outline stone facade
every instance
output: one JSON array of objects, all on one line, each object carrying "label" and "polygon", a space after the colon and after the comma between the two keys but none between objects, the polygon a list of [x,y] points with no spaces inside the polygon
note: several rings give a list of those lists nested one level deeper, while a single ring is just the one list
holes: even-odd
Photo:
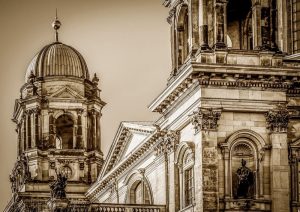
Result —
[{"label": "stone facade", "polygon": [[[116,207],[132,211],[254,211],[295,212],[300,209],[299,173],[300,145],[300,65],[298,51],[298,1],[263,0],[259,1],[219,0],[165,0],[164,5],[170,8],[168,20],[171,27],[172,59],[172,69],[167,87],[149,106],[150,110],[161,115],[159,119],[153,123],[143,122],[122,122],[103,165],[100,144],[100,124],[101,108],[105,105],[100,99],[96,76],[91,82],[84,73],[85,80],[80,79],[40,76],[46,79],[34,78],[41,72],[34,73],[22,89],[22,98],[17,101],[14,119],[18,125],[20,157],[11,177],[13,191],[17,198],[22,198],[27,193],[34,200],[30,189],[42,189],[45,200],[47,190],[43,180],[49,180],[55,173],[55,168],[68,167],[77,174],[70,177],[76,182],[87,178],[82,187],[72,187],[67,193],[72,205],[80,211],[93,210],[94,206],[101,210],[119,211]],[[59,128],[64,132],[64,128],[56,120],[64,114],[69,114],[76,124],[73,143],[74,150],[61,150],[53,144]],[[16,199],[11,203],[19,207],[21,201]],[[83,193],[78,198],[73,195],[74,191]],[[71,171],[65,168],[63,174]],[[84,187],[94,182],[89,188]]]},{"label": "stone facade", "polygon": [[[172,70],[167,87],[151,104],[149,108],[154,112],[160,113],[162,117],[152,124],[157,128],[131,153],[140,155],[132,158],[135,162],[128,163],[126,158],[115,165],[114,169],[108,172],[103,169],[98,181],[86,193],[87,197],[96,202],[116,202],[115,194],[118,190],[109,190],[109,185],[116,179],[119,183],[119,191],[130,193],[134,196],[135,184],[127,184],[125,179],[143,169],[143,177],[134,179],[146,182],[153,204],[165,204],[167,211],[295,211],[299,209],[298,152],[300,147],[298,143],[299,136],[297,132],[299,121],[299,82],[300,72],[296,44],[297,33],[290,32],[297,26],[295,20],[296,16],[289,16],[292,9],[294,14],[298,13],[297,1],[265,1],[203,0],[165,0],[164,5],[170,8],[168,20],[171,27],[172,59]],[[176,142],[165,138],[169,135],[178,135],[172,137]],[[119,203],[126,203],[125,199],[119,198]],[[111,159],[108,157],[104,164],[108,164]],[[149,142],[149,148],[142,148]],[[294,26],[290,25],[292,19]],[[110,151],[115,152],[114,147]]]}]

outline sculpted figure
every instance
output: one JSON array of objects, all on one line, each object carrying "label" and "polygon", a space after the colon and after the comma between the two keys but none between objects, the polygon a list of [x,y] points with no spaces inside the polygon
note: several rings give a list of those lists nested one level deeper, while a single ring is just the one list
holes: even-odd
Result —
[{"label": "sculpted figure", "polygon": [[60,172],[57,176],[57,180],[50,185],[51,191],[51,197],[55,199],[62,199],[66,198],[66,195],[65,188],[67,184],[67,177],[62,175]]},{"label": "sculpted figure", "polygon": [[249,193],[250,193],[249,191],[251,187],[254,183],[254,178],[253,171],[247,167],[246,166],[246,162],[243,158],[241,162],[242,166],[237,170],[236,175],[237,173],[237,198],[247,198],[251,197]]}]

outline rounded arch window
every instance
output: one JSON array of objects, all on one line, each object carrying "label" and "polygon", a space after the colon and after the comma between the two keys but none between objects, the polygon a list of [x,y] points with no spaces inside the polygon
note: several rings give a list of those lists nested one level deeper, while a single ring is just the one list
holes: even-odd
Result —
[{"label": "rounded arch window", "polygon": [[228,4],[227,5],[227,31],[228,35],[231,39],[232,42],[231,45],[229,46],[230,42],[226,44],[233,49],[246,49],[251,50],[253,49],[252,30],[252,4],[251,0],[229,0]]},{"label": "rounded arch window", "polygon": [[130,191],[130,203],[133,204],[151,204],[150,197],[150,192],[148,187],[146,183],[141,180],[137,181],[132,185]]},{"label": "rounded arch window", "polygon": [[74,126],[74,122],[71,116],[66,114],[63,114],[57,118],[55,123],[56,129],[56,144],[57,148],[62,149],[72,149],[73,147],[73,142]]}]

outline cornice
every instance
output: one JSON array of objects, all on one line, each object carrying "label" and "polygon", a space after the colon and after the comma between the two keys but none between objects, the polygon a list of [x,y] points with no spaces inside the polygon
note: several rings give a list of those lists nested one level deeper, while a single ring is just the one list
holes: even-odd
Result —
[{"label": "cornice", "polygon": [[174,104],[181,95],[190,87],[197,82],[203,87],[211,86],[216,87],[240,88],[258,88],[264,90],[270,89],[273,90],[281,90],[293,94],[300,94],[299,84],[300,76],[299,68],[275,67],[248,66],[242,65],[211,64],[203,64],[191,62],[163,92],[153,101],[149,108],[154,112],[164,113],[170,106]]},{"label": "cornice", "polygon": [[157,131],[147,139],[144,143],[134,150],[130,156],[124,160],[122,161],[105,175],[102,177],[101,181],[97,181],[88,191],[85,195],[90,198],[96,195],[100,192],[115,178],[119,176],[136,162],[148,152],[152,150],[159,139],[164,136],[167,132],[165,131]]}]

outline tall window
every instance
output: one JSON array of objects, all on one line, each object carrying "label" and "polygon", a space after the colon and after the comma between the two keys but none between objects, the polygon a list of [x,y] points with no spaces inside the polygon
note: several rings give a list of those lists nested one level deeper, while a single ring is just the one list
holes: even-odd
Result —
[{"label": "tall window", "polygon": [[150,192],[148,187],[145,182],[144,182],[141,180],[138,181],[137,181],[132,185],[130,193],[130,203],[133,204],[151,204],[150,197]]},{"label": "tall window", "polygon": [[227,34],[228,32],[227,42],[229,48],[238,49],[245,49],[249,50],[253,49],[252,28],[252,9],[251,11],[252,5],[251,0],[231,0],[228,2],[227,9]]},{"label": "tall window", "polygon": [[195,191],[194,187],[194,143],[190,142],[181,142],[178,147],[175,154],[175,162],[177,165],[179,169],[179,175],[180,191],[179,196],[180,194],[180,209],[183,209],[187,207],[192,207],[192,206],[194,202]]},{"label": "tall window", "polygon": [[300,53],[300,1],[296,0],[292,0],[292,27],[293,45],[293,53]]},{"label": "tall window", "polygon": [[193,195],[194,185],[193,180],[194,182],[193,176],[193,172],[192,168],[188,168],[190,169],[185,170],[184,179],[185,177],[185,187],[184,185],[185,191],[185,206],[188,206],[192,204],[193,202]]},{"label": "tall window", "polygon": [[57,118],[56,123],[56,145],[58,149],[72,149],[73,147],[73,141],[74,123],[72,119],[69,115],[65,115],[65,114]]}]

